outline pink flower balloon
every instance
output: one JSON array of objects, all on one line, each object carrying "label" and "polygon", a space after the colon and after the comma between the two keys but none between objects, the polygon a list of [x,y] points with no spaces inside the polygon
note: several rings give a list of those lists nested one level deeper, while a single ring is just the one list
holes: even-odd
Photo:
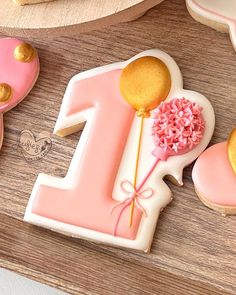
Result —
[{"label": "pink flower balloon", "polygon": [[184,98],[179,99],[175,98],[168,102],[162,102],[155,112],[154,117],[154,122],[152,128],[152,134],[153,138],[156,148],[153,152],[154,156],[162,160],[167,160],[168,156],[179,155],[185,153],[189,151],[195,147],[200,141],[203,136],[205,127],[205,123],[202,117],[201,112],[202,110],[199,105]]}]

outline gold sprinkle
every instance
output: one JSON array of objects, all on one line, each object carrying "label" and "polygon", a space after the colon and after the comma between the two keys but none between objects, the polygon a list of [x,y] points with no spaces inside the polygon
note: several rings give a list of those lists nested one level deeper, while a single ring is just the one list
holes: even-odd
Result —
[{"label": "gold sprinkle", "polygon": [[9,100],[12,94],[12,91],[11,86],[5,83],[0,83],[0,103],[3,103]]},{"label": "gold sprinkle", "polygon": [[30,62],[35,58],[36,54],[36,52],[34,48],[30,45],[26,43],[22,43],[16,47],[14,51],[14,56],[17,61],[22,62]]}]

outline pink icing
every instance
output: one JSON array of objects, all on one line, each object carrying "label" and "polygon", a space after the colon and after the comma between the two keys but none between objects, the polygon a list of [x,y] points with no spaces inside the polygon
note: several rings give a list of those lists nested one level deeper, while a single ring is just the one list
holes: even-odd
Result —
[{"label": "pink icing", "polygon": [[39,70],[39,61],[37,56],[33,61],[26,63],[17,61],[14,57],[14,51],[15,47],[23,42],[19,40],[12,38],[4,38],[0,40],[0,83],[6,83],[10,85],[12,89],[12,97],[8,102],[0,104],[0,112],[5,112],[7,111],[16,105],[26,96],[33,86],[37,78]]},{"label": "pink icing", "polygon": [[6,102],[0,104],[0,148],[1,148],[3,137],[3,132],[4,128],[3,123],[3,113],[9,110],[15,106],[26,96],[33,86],[37,78],[39,70],[39,62],[38,57],[35,57],[33,61],[26,63],[21,62],[17,61],[14,57],[14,49],[23,42],[17,39],[9,38],[0,39],[0,83],[6,83],[11,86],[12,91],[12,95],[10,99]]},{"label": "pink icing", "polygon": [[198,159],[195,164],[193,170],[192,175],[195,186],[198,192],[206,199],[210,202],[217,205],[230,206],[236,206],[236,177],[232,169],[228,158],[227,149],[227,142],[225,142],[214,145],[206,150]]},{"label": "pink icing", "polygon": [[157,148],[153,153],[156,156],[161,153],[166,154],[166,157],[172,155],[176,155],[184,153],[190,150],[199,143],[202,138],[204,131],[205,127],[205,123],[202,117],[201,112],[201,108],[195,103],[188,100],[184,98],[179,99],[175,98],[168,102],[162,102],[155,112],[154,117],[154,122],[152,128],[152,134],[154,142]]},{"label": "pink icing", "polygon": [[[40,186],[35,196],[32,209],[32,213],[62,222],[108,234],[113,235],[115,226],[119,215],[119,210],[115,210],[111,213],[113,207],[120,203],[112,199],[112,193],[116,177],[126,142],[128,136],[131,128],[135,112],[124,100],[120,95],[119,86],[120,70],[116,70],[75,82],[69,100],[67,110],[67,115],[72,115],[92,107],[96,108],[91,129],[80,159],[74,159],[77,171],[73,185],[68,189],[64,190],[43,185]],[[133,224],[130,228],[129,223],[130,211],[128,207],[124,210],[117,229],[117,236],[130,239],[135,239],[142,215],[142,211],[135,206]]]},{"label": "pink icing", "polygon": [[123,180],[120,185],[121,189],[124,193],[128,195],[128,197],[123,201],[115,205],[112,209],[111,214],[117,207],[120,210],[118,216],[115,226],[114,231],[114,236],[118,235],[117,234],[117,230],[120,220],[125,209],[129,206],[130,206],[133,201],[135,205],[136,206],[141,210],[145,217],[147,217],[147,215],[146,211],[142,205],[141,206],[140,200],[146,200],[152,197],[154,192],[154,190],[150,188],[145,189],[141,191],[134,186],[133,183],[128,180]]},{"label": "pink icing", "polygon": [[[155,169],[160,160],[166,161],[169,156],[182,154],[190,150],[199,143],[203,135],[205,127],[205,123],[201,115],[201,108],[196,104],[184,98],[176,98],[168,102],[162,102],[155,112],[154,115],[154,120],[152,128],[152,136],[157,147],[152,154],[157,158],[141,182],[137,187],[133,187],[133,189],[126,190],[130,196],[119,204],[122,205],[120,213],[116,224],[114,233],[116,234],[116,231],[125,208],[134,200],[137,207],[146,215],[142,207],[140,207],[139,198],[146,199],[143,195],[144,192],[149,192],[148,197],[149,199],[153,194],[154,190],[151,188],[141,191],[146,182]],[[120,184],[123,190],[123,184],[125,183],[130,185],[130,181],[126,180]],[[115,207],[120,206],[115,204]]]}]

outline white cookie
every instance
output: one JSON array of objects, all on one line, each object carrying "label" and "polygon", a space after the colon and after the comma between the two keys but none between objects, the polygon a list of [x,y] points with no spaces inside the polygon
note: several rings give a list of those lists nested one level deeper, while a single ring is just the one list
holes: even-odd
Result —
[{"label": "white cookie", "polygon": [[201,23],[209,26],[219,31],[229,33],[234,49],[236,50],[236,0],[225,0],[227,1],[219,0],[186,0],[187,7],[192,17]]}]

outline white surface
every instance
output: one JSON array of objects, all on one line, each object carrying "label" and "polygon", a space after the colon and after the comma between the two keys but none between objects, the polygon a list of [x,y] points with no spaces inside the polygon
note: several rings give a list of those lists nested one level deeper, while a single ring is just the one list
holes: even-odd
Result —
[{"label": "white surface", "polygon": [[3,295],[68,295],[68,294],[42,284],[33,281],[28,279],[9,271],[4,269],[0,269],[0,294]]}]

